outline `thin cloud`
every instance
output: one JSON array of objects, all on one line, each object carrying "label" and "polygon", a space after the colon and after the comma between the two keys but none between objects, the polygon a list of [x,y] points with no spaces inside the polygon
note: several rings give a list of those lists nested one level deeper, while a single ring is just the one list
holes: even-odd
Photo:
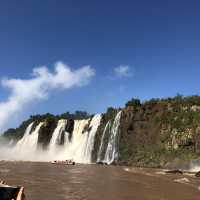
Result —
[{"label": "thin cloud", "polygon": [[122,78],[123,77],[128,77],[132,76],[132,74],[129,66],[127,65],[121,65],[115,68],[114,69],[115,76],[118,77]]},{"label": "thin cloud", "polygon": [[81,87],[87,85],[92,77],[95,75],[95,70],[89,66],[84,66],[76,70],[73,70],[68,66],[61,62],[56,63],[54,68],[54,72],[50,72],[46,66],[35,68],[33,70],[31,79],[20,79],[10,78],[12,79],[5,78],[1,80],[1,83],[4,88],[8,88],[11,91],[9,96],[5,102],[0,102],[0,131],[4,130],[9,119],[11,119],[13,115],[18,113],[23,110],[24,106],[30,105],[32,103],[37,100],[43,100],[48,98],[48,94],[53,90],[58,89],[62,89],[67,90],[76,87]]}]

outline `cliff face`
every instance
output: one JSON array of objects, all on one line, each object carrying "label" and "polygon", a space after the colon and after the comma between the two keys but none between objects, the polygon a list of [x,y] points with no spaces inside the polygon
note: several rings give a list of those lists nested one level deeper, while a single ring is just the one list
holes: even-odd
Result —
[{"label": "cliff face", "polygon": [[120,150],[119,164],[133,165],[151,167],[164,167],[178,158],[182,160],[189,160],[194,158],[198,158],[200,150],[200,109],[199,104],[200,102],[198,97],[194,98],[190,97],[187,98],[177,97],[172,99],[156,100],[152,100],[143,104],[135,104],[134,100],[130,101],[123,110],[123,114],[121,120],[120,133],[120,143],[119,152]]},{"label": "cliff face", "polygon": [[[92,152],[92,161],[95,162],[99,160],[97,159],[103,160],[110,135],[112,132],[112,127],[117,114],[121,109],[122,113],[120,120],[119,130],[118,159],[116,164],[120,164],[150,167],[163,167],[167,166],[175,160],[189,160],[198,158],[200,154],[200,96],[195,96],[187,97],[177,96],[177,97],[165,99],[153,99],[146,102],[142,103],[137,99],[133,99],[126,104],[125,108],[119,109],[110,108],[102,116],[101,122],[95,135],[94,146]],[[44,123],[39,132],[38,141],[38,145],[45,149],[49,143],[53,133],[57,125],[58,120],[64,118],[68,120],[65,129],[61,134],[61,139],[59,145],[63,145],[66,131],[68,134],[69,140],[73,137],[72,133],[74,128],[74,120],[78,119],[89,118],[89,116],[91,121],[91,116],[84,114],[84,117],[79,111],[78,116],[66,114],[58,116],[54,116],[49,114],[42,116],[33,117],[25,122],[17,129],[9,129],[4,135],[9,138],[15,137],[18,141],[23,135],[22,132],[26,125],[32,121],[36,122],[32,128],[33,130],[39,122],[43,121]],[[86,126],[83,131],[90,132],[90,127]],[[100,147],[103,139],[104,146]],[[105,137],[102,136],[105,132]]]}]

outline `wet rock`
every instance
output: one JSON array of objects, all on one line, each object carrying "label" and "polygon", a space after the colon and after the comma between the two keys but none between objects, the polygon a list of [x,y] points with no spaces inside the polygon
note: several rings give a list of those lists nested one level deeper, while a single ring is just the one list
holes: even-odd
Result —
[{"label": "wet rock", "polygon": [[177,169],[178,170],[170,170],[165,172],[165,173],[170,174],[177,174],[182,175],[184,173],[182,171]]},{"label": "wet rock", "polygon": [[[72,138],[72,134],[74,129],[74,120],[73,119],[69,119],[65,128],[65,131],[69,133],[68,138],[70,142]],[[64,139],[63,142],[64,144]]]},{"label": "wet rock", "polygon": [[101,165],[105,164],[101,161],[97,162],[95,163]]},{"label": "wet rock", "polygon": [[100,162],[96,162],[96,164],[103,165],[108,165],[108,164],[102,161],[98,161]]},{"label": "wet rock", "polygon": [[196,177],[200,178],[200,171],[199,171],[195,174],[195,178]]},{"label": "wet rock", "polygon": [[87,124],[85,126],[82,132],[83,135],[85,132],[90,132],[92,128],[90,125],[90,124],[92,117]]},{"label": "wet rock", "polygon": [[53,118],[49,118],[45,120],[44,125],[40,128],[38,138],[38,145],[40,145],[44,150],[47,147],[52,137],[53,132],[55,129],[57,125],[57,120]]}]

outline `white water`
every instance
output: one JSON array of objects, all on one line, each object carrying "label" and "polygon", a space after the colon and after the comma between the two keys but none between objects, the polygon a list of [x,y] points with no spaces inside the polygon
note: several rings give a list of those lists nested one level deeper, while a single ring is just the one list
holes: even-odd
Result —
[{"label": "white water", "polygon": [[30,135],[30,131],[31,129],[33,124],[29,127],[27,128],[26,133],[22,139],[17,143],[15,148],[13,149],[17,152],[19,152],[23,154],[25,153],[26,154],[29,156],[34,153],[37,149],[37,145],[39,132],[40,129],[43,124],[42,121],[40,124],[39,122],[39,126],[38,124],[36,128]]},{"label": "white water", "polygon": [[[65,148],[64,152],[59,159],[71,159],[79,163],[91,163],[92,152],[94,145],[94,141],[97,129],[99,127],[101,119],[101,115],[98,114],[94,116],[91,121],[90,124],[89,123],[89,120],[75,120],[75,124],[71,142],[68,140],[68,136],[64,148]],[[83,131],[86,125],[87,127],[89,125],[89,131],[83,132]]]},{"label": "white water", "polygon": [[189,171],[192,172],[199,172],[200,170],[200,160],[192,160],[189,165]]},{"label": "white water", "polygon": [[29,136],[31,130],[34,123],[32,122],[27,128],[24,135],[22,139],[18,141],[17,145],[16,143],[16,148],[20,149],[20,146],[24,146],[28,141],[29,139],[28,135]]},{"label": "white water", "polygon": [[74,161],[82,163],[83,153],[83,149],[85,145],[85,139],[86,133],[87,132],[83,133],[84,128],[88,125],[89,121],[90,120],[75,120],[74,124],[74,128],[70,142],[67,136],[66,139],[64,146],[64,150],[63,154],[59,155],[58,159],[73,159]]},{"label": "white water", "polygon": [[32,128],[33,124],[32,122],[27,128],[24,135],[22,139],[18,141],[16,145],[11,148],[12,147],[3,147],[1,148],[1,152],[0,159],[3,160],[20,160],[31,161],[36,160],[35,158],[37,154],[37,148],[38,134],[40,129],[43,124],[44,123],[40,123],[31,134],[30,132]]},{"label": "white water", "polygon": [[109,130],[111,126],[111,121],[109,120],[106,125],[103,132],[101,139],[100,146],[97,157],[97,162],[102,162],[103,161],[102,158],[102,154],[105,147],[105,142],[104,142],[107,131],[109,134]]},{"label": "white water", "polygon": [[61,134],[64,130],[65,132],[65,128],[67,124],[67,120],[59,120],[56,128],[53,133],[49,146],[49,150],[51,151],[55,151],[55,148],[57,147],[57,143],[59,139],[60,141]]},{"label": "white water", "polygon": [[108,144],[106,151],[104,161],[102,161],[108,164],[110,164],[114,162],[118,157],[118,138],[119,128],[121,116],[122,111],[118,112],[113,123],[112,130],[111,128],[111,133]]},{"label": "white water", "polygon": [[[92,152],[94,144],[94,141],[96,133],[101,121],[101,115],[97,114],[90,121],[89,119],[85,120],[75,120],[73,133],[72,134],[72,138],[69,142],[68,134],[70,133],[64,132],[65,136],[65,140],[64,145],[58,145],[58,140],[60,139],[61,135],[65,129],[68,120],[59,120],[57,126],[52,135],[52,137],[47,150],[43,150],[37,146],[39,130],[43,124],[41,122],[31,134],[30,133],[33,123],[28,126],[26,131],[22,139],[12,148],[4,148],[0,150],[4,152],[0,155],[0,159],[9,160],[37,161],[41,161],[64,160],[71,159],[78,163],[91,163],[92,159]],[[86,126],[88,126],[85,132],[84,131]]]},{"label": "white water", "polygon": [[92,158],[92,152],[94,145],[95,137],[96,133],[101,121],[101,115],[95,115],[92,120],[90,124],[91,131],[87,132],[87,137],[86,146],[84,154],[84,158],[87,163],[91,162]]}]

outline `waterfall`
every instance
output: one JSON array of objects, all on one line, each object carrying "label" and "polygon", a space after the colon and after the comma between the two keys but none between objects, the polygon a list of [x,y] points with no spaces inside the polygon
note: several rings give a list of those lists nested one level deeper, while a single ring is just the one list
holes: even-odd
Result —
[{"label": "waterfall", "polygon": [[0,159],[9,160],[20,160],[31,161],[36,160],[37,153],[37,148],[38,134],[40,129],[43,124],[44,123],[39,123],[39,126],[38,124],[33,132],[31,132],[33,125],[33,123],[31,123],[27,128],[23,137],[19,140],[15,146],[11,148],[9,147],[1,149],[2,153],[0,157]]},{"label": "waterfall", "polygon": [[121,111],[119,112],[118,112],[114,120],[111,130],[111,132],[108,144],[105,155],[104,162],[108,164],[112,164],[118,157],[118,136],[120,123],[121,115],[122,111]]},{"label": "waterfall", "polygon": [[74,129],[73,131],[71,141],[67,136],[64,146],[64,150],[62,154],[58,156],[58,159],[70,159],[75,161],[76,162],[84,163],[84,159],[83,156],[85,144],[86,132],[84,132],[85,127],[88,126],[89,120],[89,119],[85,120],[75,120],[74,125]]},{"label": "waterfall", "polygon": [[[72,139],[70,142],[67,138],[67,140],[65,144],[65,153],[59,158],[67,159],[71,159],[79,163],[91,163],[92,151],[93,149],[95,136],[101,120],[101,116],[102,115],[98,114],[93,117],[91,121],[87,120],[75,120],[74,130],[72,135]],[[87,128],[86,130],[84,129]]]},{"label": "waterfall", "polygon": [[92,159],[92,151],[94,146],[94,142],[96,133],[101,121],[101,116],[102,115],[99,114],[95,115],[92,119],[89,127],[89,131],[87,133],[87,138],[85,150],[84,155],[84,159],[86,163],[90,163]]},{"label": "waterfall", "polygon": [[54,151],[54,148],[56,148],[58,141],[59,140],[61,139],[61,135],[63,131],[64,133],[67,122],[67,120],[59,120],[57,124],[57,126],[53,133],[49,146],[49,150],[50,150]]},{"label": "waterfall", "polygon": [[18,150],[22,152],[25,151],[29,151],[34,152],[37,148],[37,144],[39,131],[42,125],[43,125],[42,121],[40,124],[39,122],[39,126],[38,124],[36,128],[31,134],[30,131],[32,127],[32,126],[31,124],[29,128],[28,126],[26,133],[22,139],[16,144],[16,150]]},{"label": "waterfall", "polygon": [[[38,140],[39,132],[41,128],[44,123],[42,122],[37,125],[34,131],[31,132],[33,126],[33,122],[28,126],[25,132],[23,137],[17,142],[15,146],[11,148],[7,146],[7,149],[1,149],[2,155],[0,155],[0,159],[14,160],[33,161],[42,161],[65,160],[72,160],[78,163],[86,163],[88,164],[92,162],[92,154],[94,146],[95,138],[98,128],[101,122],[102,116],[101,114],[97,114],[92,117],[93,118],[81,120],[74,120],[73,132],[69,133],[65,131],[67,126],[68,120],[59,120],[50,140],[49,144],[46,149],[38,147]],[[61,146],[61,139],[64,142]]]},{"label": "waterfall", "polygon": [[103,162],[102,157],[103,152],[106,146],[105,142],[106,134],[107,132],[109,134],[111,126],[111,121],[109,120],[106,125],[103,132],[101,139],[99,150],[97,156],[97,162],[100,163],[98,162]]},{"label": "waterfall", "polygon": [[23,138],[20,140],[18,142],[16,146],[17,147],[18,146],[19,147],[24,145],[27,141],[31,132],[32,127],[34,123],[33,121],[31,124],[29,124],[25,131]]}]

